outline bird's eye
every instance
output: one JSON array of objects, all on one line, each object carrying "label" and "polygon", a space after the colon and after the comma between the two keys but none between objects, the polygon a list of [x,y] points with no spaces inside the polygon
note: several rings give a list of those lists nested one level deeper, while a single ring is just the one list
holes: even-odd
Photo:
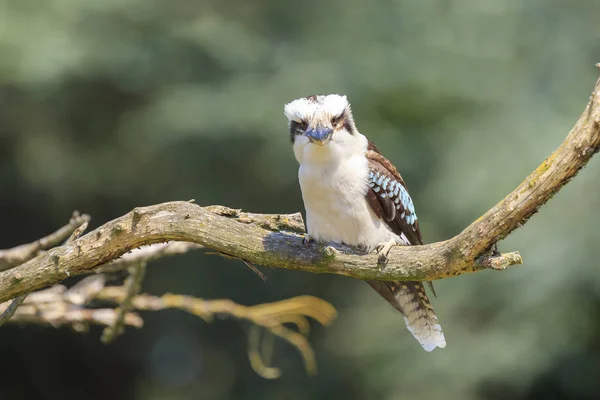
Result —
[{"label": "bird's eye", "polygon": [[331,123],[333,127],[336,127],[339,123],[341,120],[341,116],[337,116],[339,117],[335,117],[331,119]]},{"label": "bird's eye", "polygon": [[301,122],[297,122],[297,130],[300,131],[306,131],[308,125],[306,121],[299,121]]}]

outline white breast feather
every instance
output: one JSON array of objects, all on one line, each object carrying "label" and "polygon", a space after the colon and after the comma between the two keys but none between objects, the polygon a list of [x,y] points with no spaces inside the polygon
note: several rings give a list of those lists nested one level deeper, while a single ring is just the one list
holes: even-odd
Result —
[{"label": "white breast feather", "polygon": [[302,138],[298,138],[294,146],[294,151],[300,164],[299,179],[306,211],[307,233],[315,239],[364,247],[369,251],[373,250],[377,245],[398,237],[374,214],[365,198],[368,188],[368,160],[365,155],[368,140],[357,132],[354,137],[346,138],[353,143],[335,143],[322,147],[302,142]]}]

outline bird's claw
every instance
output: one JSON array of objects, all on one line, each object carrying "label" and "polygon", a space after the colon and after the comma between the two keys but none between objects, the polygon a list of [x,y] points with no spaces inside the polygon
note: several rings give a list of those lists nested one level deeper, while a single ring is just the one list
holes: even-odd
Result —
[{"label": "bird's claw", "polygon": [[306,234],[304,237],[302,242],[305,247],[306,248],[308,249],[310,243],[314,241],[313,237],[309,236],[311,235]]},{"label": "bird's claw", "polygon": [[389,259],[386,254],[380,253],[378,256],[378,266],[382,269],[384,269],[387,264],[389,260]]},{"label": "bird's claw", "polygon": [[388,255],[392,247],[399,244],[396,240],[392,240],[379,244],[376,248],[376,254],[378,254],[378,266],[383,269],[387,264],[389,260]]}]

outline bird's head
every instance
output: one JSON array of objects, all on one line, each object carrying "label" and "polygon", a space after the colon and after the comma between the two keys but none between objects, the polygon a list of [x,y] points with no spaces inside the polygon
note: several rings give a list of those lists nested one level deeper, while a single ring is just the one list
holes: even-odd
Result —
[{"label": "bird's head", "polygon": [[296,157],[301,164],[306,157],[329,157],[353,151],[355,147],[363,144],[364,137],[357,132],[348,100],[345,96],[332,94],[328,95],[315,95],[297,99],[285,105],[284,112],[288,120],[290,136]]}]

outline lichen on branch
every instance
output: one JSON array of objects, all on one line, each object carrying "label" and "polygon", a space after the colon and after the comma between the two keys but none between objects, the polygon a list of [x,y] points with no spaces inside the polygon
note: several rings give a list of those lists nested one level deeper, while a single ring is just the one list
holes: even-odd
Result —
[{"label": "lichen on branch", "polygon": [[68,277],[92,271],[141,246],[172,241],[190,242],[215,250],[220,254],[242,260],[249,264],[300,270],[316,273],[331,273],[363,279],[388,280],[433,280],[485,269],[503,269],[510,265],[522,262],[519,253],[498,254],[490,250],[494,245],[523,224],[579,171],[600,148],[600,80],[596,85],[585,110],[560,147],[553,153],[512,192],[486,213],[453,238],[445,241],[420,246],[398,247],[392,249],[386,268],[379,268],[376,254],[364,254],[358,249],[336,244],[315,244],[307,249],[302,245],[303,223],[300,214],[250,214],[220,206],[204,207],[188,202],[172,202],[137,208],[125,215],[103,225],[83,237],[50,250],[14,268],[0,272],[0,302],[59,282]]}]

